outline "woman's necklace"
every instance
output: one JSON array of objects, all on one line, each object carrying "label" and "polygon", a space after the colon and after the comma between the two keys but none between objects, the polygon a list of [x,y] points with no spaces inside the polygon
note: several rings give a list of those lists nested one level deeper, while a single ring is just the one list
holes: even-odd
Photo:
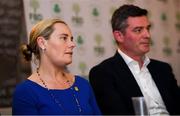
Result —
[{"label": "woman's necklace", "polygon": [[[58,106],[66,112],[67,112],[64,107],[63,107],[61,103],[50,90],[47,86],[45,82],[40,76],[39,69],[37,69],[37,72],[36,70],[38,77],[44,86],[48,91],[48,92],[56,104],[58,104]],[[72,87],[70,81],[68,80],[65,82],[70,86],[71,86],[70,88],[73,94],[73,99],[74,97],[79,113],[83,112],[82,111],[82,109],[80,105],[79,101],[76,96],[75,92],[79,91],[78,87],[76,85],[74,88]]]}]

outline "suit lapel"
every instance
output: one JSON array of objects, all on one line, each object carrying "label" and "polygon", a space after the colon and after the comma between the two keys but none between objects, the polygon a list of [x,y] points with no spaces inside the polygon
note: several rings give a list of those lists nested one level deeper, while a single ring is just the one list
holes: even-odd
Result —
[{"label": "suit lapel", "polygon": [[162,83],[161,76],[158,74],[162,72],[157,71],[159,70],[155,68],[158,68],[155,66],[153,66],[153,61],[149,63],[151,64],[148,65],[148,69],[151,74],[152,78],[154,81],[161,95],[165,94],[164,93],[163,88],[164,90],[163,83],[162,85],[161,81]]},{"label": "suit lapel", "polygon": [[[113,59],[114,63],[114,67],[115,73],[117,73],[118,76],[116,77],[118,81],[117,83],[120,84],[122,84],[122,86],[128,93],[130,97],[137,96],[142,96],[142,94],[138,85],[133,75],[125,62],[122,57],[117,51],[113,58],[114,60]],[[131,91],[132,92],[129,92],[127,91]]]}]

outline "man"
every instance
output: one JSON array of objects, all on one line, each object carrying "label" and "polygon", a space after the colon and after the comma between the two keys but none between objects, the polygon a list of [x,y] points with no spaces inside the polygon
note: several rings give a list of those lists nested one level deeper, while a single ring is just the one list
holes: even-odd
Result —
[{"label": "man", "polygon": [[180,114],[180,96],[178,92],[178,87],[171,68],[169,64],[159,61],[148,58],[145,54],[150,51],[150,28],[151,26],[147,16],[148,12],[146,10],[134,5],[123,5],[115,11],[112,17],[111,23],[112,23],[113,34],[118,46],[117,51],[114,56],[104,61],[91,69],[89,77],[90,82],[94,90],[98,104],[103,114],[126,114],[131,115],[135,114],[132,101],[132,97],[138,97],[143,96],[145,100],[148,110],[149,115],[158,115],[162,114],[167,115],[176,114]]}]

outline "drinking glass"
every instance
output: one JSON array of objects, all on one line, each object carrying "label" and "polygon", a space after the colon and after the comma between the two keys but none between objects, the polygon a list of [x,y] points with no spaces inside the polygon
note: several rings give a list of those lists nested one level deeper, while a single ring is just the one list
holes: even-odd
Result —
[{"label": "drinking glass", "polygon": [[132,101],[135,113],[135,115],[138,115],[143,116],[148,115],[148,112],[147,107],[145,102],[144,97],[132,97]]}]

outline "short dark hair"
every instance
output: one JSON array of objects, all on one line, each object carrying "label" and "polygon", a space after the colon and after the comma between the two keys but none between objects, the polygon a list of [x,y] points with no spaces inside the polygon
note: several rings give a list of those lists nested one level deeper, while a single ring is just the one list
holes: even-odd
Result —
[{"label": "short dark hair", "polygon": [[115,11],[112,16],[111,22],[112,28],[113,31],[118,30],[122,32],[123,33],[124,33],[127,26],[128,26],[127,21],[128,17],[134,17],[143,16],[147,16],[148,12],[146,9],[143,9],[139,7],[138,6],[125,4],[126,5],[121,6],[116,10]]}]

